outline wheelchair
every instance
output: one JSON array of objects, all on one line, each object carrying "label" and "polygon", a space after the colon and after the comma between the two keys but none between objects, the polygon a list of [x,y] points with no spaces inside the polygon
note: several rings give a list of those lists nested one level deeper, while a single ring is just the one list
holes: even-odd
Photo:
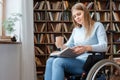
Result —
[{"label": "wheelchair", "polygon": [[112,75],[116,76],[120,76],[120,66],[113,61],[114,60],[106,59],[105,54],[105,52],[89,52],[87,53],[92,53],[92,55],[89,55],[85,63],[83,68],[84,70],[85,71],[81,74],[75,75],[67,73],[66,76],[65,80],[110,80]]}]

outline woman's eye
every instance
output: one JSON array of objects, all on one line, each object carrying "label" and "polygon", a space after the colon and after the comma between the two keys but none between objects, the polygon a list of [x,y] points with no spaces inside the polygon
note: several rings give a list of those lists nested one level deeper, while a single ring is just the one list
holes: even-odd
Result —
[{"label": "woman's eye", "polygon": [[73,15],[73,18],[77,18],[76,17],[81,15],[81,13],[77,13],[76,15]]},{"label": "woman's eye", "polygon": [[79,16],[82,14],[80,13],[76,14]]},{"label": "woman's eye", "polygon": [[76,18],[75,14],[73,17],[74,18]]}]

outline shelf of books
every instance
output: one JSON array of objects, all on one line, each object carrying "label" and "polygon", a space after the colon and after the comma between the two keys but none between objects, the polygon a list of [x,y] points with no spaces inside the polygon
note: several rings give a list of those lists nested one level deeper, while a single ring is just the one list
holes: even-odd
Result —
[{"label": "shelf of books", "polygon": [[[106,30],[107,35],[108,39],[108,50],[106,54],[107,55],[113,57],[114,57],[117,55],[119,55],[120,51],[120,1],[118,0],[35,0],[33,1],[34,7],[33,5],[34,17],[34,44],[35,54],[36,68],[36,72],[38,76],[38,80],[43,80],[43,78],[46,62],[51,52],[55,51],[57,49],[54,43],[55,43],[55,37],[58,36],[63,36],[64,38],[64,42],[66,42],[69,38],[72,30],[74,26],[73,25],[71,17],[71,10],[70,10],[72,6],[73,5],[78,2],[84,3],[85,6],[89,9],[91,17],[96,21],[98,21],[102,22]],[[115,56],[113,56],[114,54]]]}]

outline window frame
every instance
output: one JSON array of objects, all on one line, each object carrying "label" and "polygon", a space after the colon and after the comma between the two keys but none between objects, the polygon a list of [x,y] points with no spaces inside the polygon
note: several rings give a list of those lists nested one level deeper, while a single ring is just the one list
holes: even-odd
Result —
[{"label": "window frame", "polygon": [[0,6],[1,10],[0,15],[1,16],[0,29],[0,36],[5,36],[5,32],[2,25],[3,20],[5,16],[4,12],[5,14],[5,0],[0,0],[0,4],[1,8]]}]

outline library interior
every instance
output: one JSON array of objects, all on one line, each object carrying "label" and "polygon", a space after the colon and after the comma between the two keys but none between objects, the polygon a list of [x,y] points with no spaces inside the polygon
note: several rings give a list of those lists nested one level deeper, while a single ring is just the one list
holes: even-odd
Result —
[{"label": "library interior", "polygon": [[[73,74],[72,72],[68,73],[64,70],[64,80],[120,80],[120,24],[120,0],[0,0],[0,56],[0,80],[46,80],[48,63],[47,64],[48,59],[53,58],[77,59],[76,57],[81,55],[73,53],[72,50],[76,48],[77,47],[76,45],[80,46],[79,47],[83,45],[84,46],[89,45],[86,39],[85,44],[79,45],[80,39],[82,41],[81,37],[75,40],[75,41],[73,39],[73,44],[64,49],[60,47],[57,46],[57,42],[62,44],[63,45],[69,45],[72,38],[79,37],[78,35],[72,36],[78,32],[75,33],[76,28],[76,24],[80,26],[78,30],[82,29],[81,24],[77,23],[76,17],[82,15],[77,13],[75,17],[75,14],[74,16],[72,10],[74,5],[78,3],[82,3],[89,12],[91,18],[95,25],[95,23],[102,24],[98,27],[104,27],[103,31],[99,32],[100,28],[95,32],[95,36],[96,36],[102,40],[99,35],[97,35],[98,32],[103,33],[105,29],[105,32],[106,36],[104,35],[107,39],[107,47],[105,51],[100,51],[101,49],[94,48],[90,50],[86,51],[88,48],[83,51],[85,53],[90,54],[87,58],[83,68],[83,72],[80,74]],[[57,74],[57,72],[55,73],[51,73],[51,76],[49,80],[55,80],[53,76],[53,75]],[[91,22],[88,21],[89,24],[88,27],[91,26]],[[101,42],[98,40],[98,45]],[[91,40],[91,47],[93,42],[95,41],[92,42]],[[85,17],[87,16],[84,16],[84,21],[85,21]],[[78,44],[74,42],[79,41],[78,42]],[[83,36],[85,35],[81,34],[79,34]],[[87,24],[86,23],[87,21],[83,23]],[[88,14],[84,13],[84,15]],[[85,26],[86,32],[87,30]],[[88,28],[89,32],[90,28]],[[78,33],[82,33],[84,32],[80,32]],[[81,20],[78,21],[82,21],[82,18]]]}]

